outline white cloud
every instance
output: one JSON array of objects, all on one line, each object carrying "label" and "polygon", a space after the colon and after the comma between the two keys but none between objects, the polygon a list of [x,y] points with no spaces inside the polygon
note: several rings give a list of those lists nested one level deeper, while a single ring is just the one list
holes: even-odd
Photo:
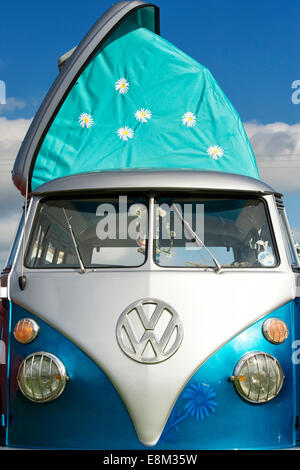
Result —
[{"label": "white cloud", "polygon": [[244,124],[246,132],[250,140],[257,162],[261,179],[272,186],[276,190],[283,193],[290,192],[295,192],[300,190],[300,123],[292,125],[279,122],[264,125],[256,122],[249,122]]},{"label": "white cloud", "polygon": [[6,114],[7,112],[11,112],[24,109],[27,105],[27,103],[23,100],[17,98],[11,97],[6,100],[6,104],[0,104],[0,114]]},{"label": "white cloud", "polygon": [[13,184],[11,178],[11,172],[15,158],[21,143],[27,131],[31,121],[25,119],[9,120],[0,116],[0,271],[4,266],[21,214],[23,202],[23,198]]}]

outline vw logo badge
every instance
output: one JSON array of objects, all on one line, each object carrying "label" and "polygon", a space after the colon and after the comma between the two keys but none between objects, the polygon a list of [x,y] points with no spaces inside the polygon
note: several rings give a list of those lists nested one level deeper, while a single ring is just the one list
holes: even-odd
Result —
[{"label": "vw logo badge", "polygon": [[117,339],[120,347],[126,355],[138,362],[149,364],[155,363],[159,363],[168,359],[177,351],[181,344],[183,337],[183,326],[177,313],[171,306],[164,302],[156,299],[146,298],[137,301],[126,308],[119,318],[116,330]]}]

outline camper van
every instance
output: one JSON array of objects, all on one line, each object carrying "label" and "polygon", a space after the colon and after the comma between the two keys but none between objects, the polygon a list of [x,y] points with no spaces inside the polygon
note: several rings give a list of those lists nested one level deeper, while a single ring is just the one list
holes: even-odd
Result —
[{"label": "camper van", "polygon": [[1,276],[0,320],[2,353],[1,370],[1,443],[6,447],[44,449],[276,449],[294,447],[299,436],[300,391],[299,308],[299,261],[284,207],[283,196],[260,179],[254,155],[239,116],[209,71],[160,36],[158,7],[141,1],[118,2],[101,17],[77,47],[59,59],[60,73],[41,106],[18,153],[13,172],[14,185],[24,196],[23,214],[7,264]]}]

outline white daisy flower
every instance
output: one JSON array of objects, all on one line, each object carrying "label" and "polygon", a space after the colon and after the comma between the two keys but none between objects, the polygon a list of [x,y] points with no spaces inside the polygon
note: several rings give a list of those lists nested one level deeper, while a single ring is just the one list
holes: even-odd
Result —
[{"label": "white daisy flower", "polygon": [[216,160],[219,158],[223,157],[224,153],[224,149],[216,145],[213,146],[210,146],[207,150],[207,152],[212,159]]},{"label": "white daisy flower", "polygon": [[134,133],[133,129],[132,129],[127,126],[123,127],[122,127],[117,130],[117,133],[120,138],[121,139],[125,141],[132,138],[134,134]]},{"label": "white daisy flower", "polygon": [[147,109],[141,108],[140,110],[136,111],[135,116],[137,120],[143,122],[147,122],[148,119],[151,119],[152,115],[151,111]]},{"label": "white daisy flower", "polygon": [[91,115],[86,113],[82,113],[79,117],[78,121],[82,128],[87,127],[85,128],[90,128],[94,123],[94,121]]},{"label": "white daisy flower", "polygon": [[129,88],[129,82],[124,78],[120,78],[115,84],[115,90],[120,92],[119,93],[119,94],[123,94],[127,93],[127,92]]},{"label": "white daisy flower", "polygon": [[186,112],[182,117],[182,124],[187,126],[188,127],[193,127],[196,123],[196,116],[191,112]]}]

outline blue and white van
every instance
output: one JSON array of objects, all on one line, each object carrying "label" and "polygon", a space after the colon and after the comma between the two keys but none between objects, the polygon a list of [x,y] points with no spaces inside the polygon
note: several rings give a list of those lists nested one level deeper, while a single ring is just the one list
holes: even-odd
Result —
[{"label": "blue and white van", "polygon": [[209,71],[159,36],[159,11],[155,5],[136,1],[116,3],[95,25],[79,45],[59,60],[60,72],[31,125],[17,157],[13,172],[14,183],[24,196],[24,212],[6,268],[1,275],[0,325],[1,329],[1,442],[7,447],[63,449],[273,449],[295,447],[299,432],[299,286],[299,262],[284,207],[283,196],[260,180],[254,156],[239,117]]}]

